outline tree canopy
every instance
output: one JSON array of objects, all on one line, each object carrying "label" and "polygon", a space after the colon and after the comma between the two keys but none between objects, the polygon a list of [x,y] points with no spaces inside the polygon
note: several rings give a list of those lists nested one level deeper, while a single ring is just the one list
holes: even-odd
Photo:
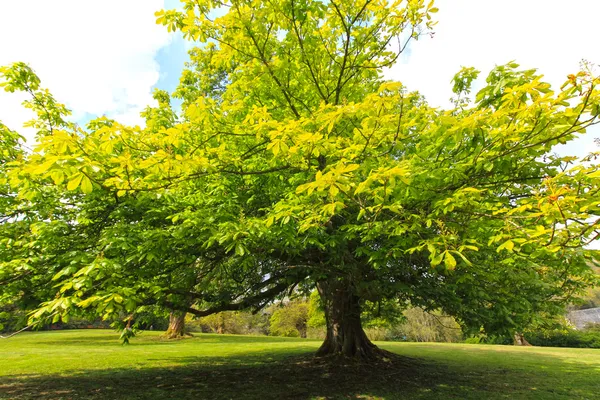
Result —
[{"label": "tree canopy", "polygon": [[[0,69],[4,90],[30,92],[38,131],[36,149],[7,164],[10,184],[19,201],[39,207],[47,191],[64,212],[42,217],[26,235],[25,247],[35,244],[45,271],[53,270],[57,292],[37,309],[32,318],[67,315],[76,307],[107,315],[154,304],[203,316],[224,310],[259,309],[297,289],[318,289],[325,311],[328,334],[319,353],[371,358],[380,354],[363,333],[360,320],[361,309],[391,300],[453,315],[465,329],[505,332],[523,329],[535,315],[556,313],[596,279],[589,265],[597,264],[597,254],[584,248],[600,236],[598,152],[581,160],[553,155],[553,146],[570,141],[598,122],[600,108],[599,80],[587,64],[559,89],[553,89],[536,70],[523,70],[514,62],[494,68],[474,97],[470,90],[480,71],[465,67],[453,79],[453,109],[432,108],[423,96],[381,76],[384,68],[393,64],[408,44],[433,31],[435,6],[420,0],[331,0],[221,1],[184,1],[184,11],[158,11],[158,22],[198,43],[174,93],[155,92],[158,105],[144,111],[145,127],[127,126],[103,117],[83,128],[67,122],[68,111],[43,89],[31,68],[21,63]],[[15,276],[8,260],[2,259],[0,275]],[[171,96],[183,100],[181,113],[170,107]],[[222,17],[211,18],[216,8],[227,11]]]}]

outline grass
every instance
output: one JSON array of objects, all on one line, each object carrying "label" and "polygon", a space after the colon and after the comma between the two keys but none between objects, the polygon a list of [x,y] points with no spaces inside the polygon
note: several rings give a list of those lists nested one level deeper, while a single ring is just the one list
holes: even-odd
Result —
[{"label": "grass", "polygon": [[300,339],[223,335],[198,335],[193,338],[176,341],[161,340],[156,332],[145,332],[128,346],[120,346],[116,332],[101,330],[23,333],[13,338],[0,341],[0,399],[204,399],[345,399],[349,398],[374,399],[600,399],[600,350],[450,344],[378,343],[382,347],[403,356],[400,362],[383,368],[363,367],[356,365],[334,365],[313,359],[312,355],[320,342]]}]

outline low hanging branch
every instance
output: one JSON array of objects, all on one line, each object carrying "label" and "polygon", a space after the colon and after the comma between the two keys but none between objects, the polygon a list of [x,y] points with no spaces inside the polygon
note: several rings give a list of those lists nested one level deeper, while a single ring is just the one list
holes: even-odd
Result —
[{"label": "low hanging branch", "polygon": [[0,339],[8,339],[34,326],[34,323],[23,328],[22,329],[7,336],[4,336],[0,335]]},{"label": "low hanging branch", "polygon": [[249,308],[256,305],[261,306],[261,304],[264,300],[268,300],[282,293],[288,289],[290,284],[286,282],[285,283],[281,283],[265,291],[258,295],[243,300],[237,303],[232,303],[220,305],[203,310],[199,310],[190,307],[186,308],[180,308],[173,304],[165,303],[166,305],[178,310],[188,312],[198,317],[203,317],[225,311],[237,311]]},{"label": "low hanging branch", "polygon": [[[43,321],[41,320],[39,321],[38,321],[28,325],[25,327],[7,336],[4,336],[0,335],[0,339],[8,339],[17,335],[18,334],[23,332],[35,326],[40,324]],[[49,319],[53,317],[59,313],[57,312],[55,312],[46,319]]]}]

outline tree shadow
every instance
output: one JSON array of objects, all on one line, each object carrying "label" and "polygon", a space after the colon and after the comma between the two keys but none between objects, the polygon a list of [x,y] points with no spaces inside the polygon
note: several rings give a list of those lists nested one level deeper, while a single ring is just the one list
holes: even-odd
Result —
[{"label": "tree shadow", "polygon": [[[545,379],[545,386],[532,387],[532,382],[522,370],[501,368],[483,369],[473,366],[452,366],[411,358],[401,357],[389,363],[376,365],[360,365],[352,363],[333,363],[313,358],[312,354],[285,356],[277,352],[264,352],[259,354],[238,355],[227,357],[192,356],[175,360],[176,366],[156,368],[89,370],[68,375],[24,375],[3,377],[0,383],[0,398],[19,399],[255,399],[346,399],[350,398],[383,399],[496,399],[507,398],[560,399],[593,398],[600,390],[599,385],[582,387],[577,391],[562,393],[553,386],[552,378]],[[581,372],[566,365],[562,373],[569,380]],[[548,356],[544,356],[556,366],[557,360]]]}]

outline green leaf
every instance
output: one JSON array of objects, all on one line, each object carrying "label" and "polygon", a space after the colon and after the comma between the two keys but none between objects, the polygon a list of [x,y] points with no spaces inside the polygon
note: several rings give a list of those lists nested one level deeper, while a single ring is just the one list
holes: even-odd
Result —
[{"label": "green leaf", "polygon": [[59,185],[64,181],[64,174],[62,171],[58,170],[54,171],[52,171],[50,175],[54,183],[54,184]]},{"label": "green leaf", "polygon": [[236,255],[241,256],[243,256],[245,254],[245,250],[243,245],[241,243],[237,243],[239,244],[236,244],[235,251]]},{"label": "green leaf", "polygon": [[70,179],[67,185],[67,189],[71,191],[76,190],[79,186],[81,182],[83,177],[83,173],[77,173]]},{"label": "green leaf", "polygon": [[93,188],[92,182],[91,181],[88,177],[84,175],[81,180],[81,189],[83,193],[88,194],[92,192]]},{"label": "green leaf", "polygon": [[51,161],[48,161],[35,167],[32,172],[35,174],[41,174],[49,170],[55,163],[55,161],[53,160],[49,160]]},{"label": "green leaf", "polygon": [[505,249],[509,251],[510,252],[512,252],[514,247],[514,243],[512,240],[508,240],[502,244],[497,248],[497,252],[499,252]]},{"label": "green leaf", "polygon": [[444,262],[447,270],[454,270],[456,266],[457,265],[456,260],[449,251],[445,251]]}]

